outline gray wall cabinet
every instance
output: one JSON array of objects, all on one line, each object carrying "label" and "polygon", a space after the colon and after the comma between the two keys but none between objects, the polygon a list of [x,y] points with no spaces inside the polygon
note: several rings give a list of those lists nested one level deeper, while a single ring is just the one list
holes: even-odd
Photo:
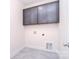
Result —
[{"label": "gray wall cabinet", "polygon": [[54,23],[58,23],[59,21],[59,2],[57,1],[58,2],[54,2],[42,5],[30,8],[26,9],[23,10],[23,24],[25,25],[38,24],[43,24]]},{"label": "gray wall cabinet", "polygon": [[56,23],[60,21],[58,21],[59,17],[59,14],[58,3],[53,3],[44,5],[38,7],[38,21],[39,25],[41,23]]},{"label": "gray wall cabinet", "polygon": [[30,8],[28,9],[24,9],[23,12],[23,23],[24,25],[37,24],[37,8]]}]

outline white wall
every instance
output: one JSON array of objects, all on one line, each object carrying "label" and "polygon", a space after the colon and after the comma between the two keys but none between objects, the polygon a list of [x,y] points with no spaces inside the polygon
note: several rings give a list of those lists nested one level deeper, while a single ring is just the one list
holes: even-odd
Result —
[{"label": "white wall", "polygon": [[[59,36],[58,34],[59,34],[58,30],[58,26],[60,25],[56,24],[44,24],[42,25],[35,25],[25,26],[25,35],[26,43],[26,47],[34,48],[38,49],[42,49],[45,50],[46,48],[46,43],[49,42],[54,44],[55,46],[52,47],[54,48],[58,48],[59,38],[58,40]],[[42,34],[45,34],[45,36],[42,36]],[[34,33],[35,32],[37,33]]]},{"label": "white wall", "polygon": [[[69,17],[68,12],[68,0],[60,0],[60,22],[59,27],[60,31],[59,29],[60,37],[61,42],[60,40],[61,47],[64,43],[65,43],[69,41],[68,37],[69,39],[68,35],[69,33],[68,32],[69,26],[68,28],[69,22],[67,21],[69,21],[68,17],[69,19],[68,15]],[[62,48],[63,48],[63,47],[62,46]]]},{"label": "white wall", "polygon": [[11,13],[10,26],[10,28],[11,32],[10,30],[11,38],[10,36],[11,41],[10,44],[11,42],[10,47],[11,52],[10,50],[11,54],[10,53],[11,56],[12,57],[18,53],[16,52],[18,52],[23,48],[25,43],[24,38],[24,28],[22,24],[23,19],[22,18],[22,11],[23,5],[17,0],[11,0],[11,9],[10,13]]},{"label": "white wall", "polygon": [[[54,46],[53,45],[53,49],[57,48],[55,49],[61,49],[63,46],[65,40],[65,42],[68,41],[68,5],[67,7],[68,3],[67,5],[68,1],[66,0],[60,0],[60,23],[58,24],[51,24],[43,25],[45,24],[41,25],[33,25],[25,26],[25,33],[26,47],[36,48],[37,49],[41,49],[45,50],[46,46],[46,42],[52,42]],[[51,2],[56,0],[42,0],[44,1],[41,0],[41,2],[37,2],[36,4],[36,2],[32,2],[28,4],[26,4],[24,8],[27,8],[35,6],[46,3]],[[44,33],[45,35],[43,38],[41,34]],[[36,34],[32,33],[36,31],[37,33]]]}]

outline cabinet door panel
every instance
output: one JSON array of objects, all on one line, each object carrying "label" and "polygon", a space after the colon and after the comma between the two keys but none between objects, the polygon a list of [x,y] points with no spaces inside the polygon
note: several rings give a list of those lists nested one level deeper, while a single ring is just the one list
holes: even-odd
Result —
[{"label": "cabinet door panel", "polygon": [[23,12],[23,24],[37,24],[37,8],[28,8],[30,9],[25,9]]},{"label": "cabinet door panel", "polygon": [[57,5],[60,5],[56,2],[48,5],[46,11],[47,9],[47,17],[48,23],[54,23],[59,22],[59,6]]},{"label": "cabinet door panel", "polygon": [[58,10],[59,6],[58,8],[58,2],[53,2],[55,3],[46,4],[38,7],[38,21],[39,25],[41,23],[55,23],[59,21],[59,8]]},{"label": "cabinet door panel", "polygon": [[39,6],[38,9],[38,21],[39,25],[41,23],[47,23],[48,19],[47,21],[47,12],[46,7],[47,9],[46,5],[41,5],[43,6]]}]

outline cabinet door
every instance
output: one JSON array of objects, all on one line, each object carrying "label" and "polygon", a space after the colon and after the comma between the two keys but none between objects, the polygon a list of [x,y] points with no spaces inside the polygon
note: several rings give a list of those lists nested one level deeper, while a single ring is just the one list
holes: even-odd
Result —
[{"label": "cabinet door", "polygon": [[59,21],[59,6],[58,2],[53,2],[55,3],[52,3],[48,5],[47,6],[47,10],[46,8],[47,12],[47,17],[48,23],[58,23]]},{"label": "cabinet door", "polygon": [[38,7],[38,23],[55,23],[59,21],[59,8],[58,10],[59,6],[58,8],[58,2],[54,2],[52,3],[43,5]]},{"label": "cabinet door", "polygon": [[34,8],[24,9],[23,12],[23,23],[24,25],[37,24],[37,8],[36,7]]},{"label": "cabinet door", "polygon": [[47,21],[47,9],[46,11],[47,7],[46,5],[40,5],[42,6],[38,6],[38,23],[41,24],[47,23],[48,19]]}]

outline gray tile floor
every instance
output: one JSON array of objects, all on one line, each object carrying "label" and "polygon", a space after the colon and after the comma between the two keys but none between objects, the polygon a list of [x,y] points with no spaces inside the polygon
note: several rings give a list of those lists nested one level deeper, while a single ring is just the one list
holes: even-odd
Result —
[{"label": "gray tile floor", "polygon": [[58,54],[52,52],[48,52],[40,50],[28,48],[24,48],[24,49],[20,51],[17,55],[12,58],[13,59],[59,59],[59,58]]}]

